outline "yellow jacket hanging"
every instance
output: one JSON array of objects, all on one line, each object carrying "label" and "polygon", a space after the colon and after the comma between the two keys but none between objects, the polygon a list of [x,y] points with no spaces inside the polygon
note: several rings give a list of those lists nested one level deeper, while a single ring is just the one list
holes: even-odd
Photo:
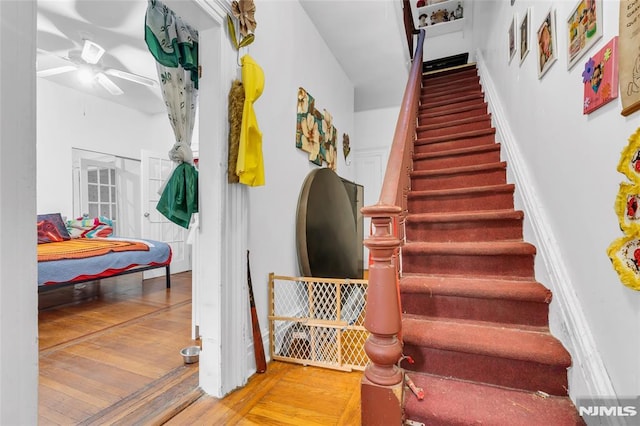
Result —
[{"label": "yellow jacket hanging", "polygon": [[245,97],[242,120],[238,158],[236,168],[236,173],[239,177],[240,183],[252,186],[260,186],[265,184],[262,148],[262,134],[259,128],[253,107],[253,103],[260,97],[264,88],[264,73],[260,66],[249,55],[245,55],[241,58],[242,70],[242,77],[245,93]]}]

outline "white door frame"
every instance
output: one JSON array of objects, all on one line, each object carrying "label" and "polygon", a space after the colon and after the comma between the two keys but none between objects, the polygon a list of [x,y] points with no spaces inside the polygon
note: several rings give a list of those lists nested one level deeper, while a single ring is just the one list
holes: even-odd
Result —
[{"label": "white door frame", "polygon": [[[246,292],[246,256],[248,220],[246,212],[246,188],[227,184],[226,164],[227,152],[228,127],[226,101],[231,83],[238,73],[236,53],[230,46],[226,30],[226,20],[230,10],[230,2],[223,0],[193,0],[187,4],[178,0],[166,0],[165,4],[199,29],[199,58],[202,74],[199,84],[199,117],[207,117],[199,122],[199,228],[194,236],[193,268],[194,310],[199,322],[199,331],[203,348],[200,356],[199,369],[200,387],[209,394],[220,397],[245,384],[248,378],[249,368],[247,364],[249,307]],[[209,17],[208,23],[202,23],[204,14]]]}]

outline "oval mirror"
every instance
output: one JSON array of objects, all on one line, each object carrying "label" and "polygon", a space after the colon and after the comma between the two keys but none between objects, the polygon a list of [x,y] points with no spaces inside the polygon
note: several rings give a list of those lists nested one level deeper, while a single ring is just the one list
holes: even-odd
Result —
[{"label": "oval mirror", "polygon": [[298,203],[297,214],[296,235],[298,256],[300,271],[304,276],[330,278],[360,278],[358,264],[359,259],[357,227],[352,204],[341,178],[332,170],[327,168],[322,168],[311,171],[303,183]]}]

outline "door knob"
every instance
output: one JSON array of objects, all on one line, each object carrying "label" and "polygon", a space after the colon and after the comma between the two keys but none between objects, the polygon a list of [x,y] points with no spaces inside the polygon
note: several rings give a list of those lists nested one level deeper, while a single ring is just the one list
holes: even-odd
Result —
[{"label": "door knob", "polygon": [[150,213],[146,212],[144,213],[144,217],[149,217],[150,215]]}]

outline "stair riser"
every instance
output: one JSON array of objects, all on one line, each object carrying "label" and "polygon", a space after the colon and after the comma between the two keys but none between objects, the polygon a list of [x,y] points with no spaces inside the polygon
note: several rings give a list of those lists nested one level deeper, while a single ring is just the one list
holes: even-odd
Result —
[{"label": "stair riser", "polygon": [[495,143],[495,134],[490,134],[488,135],[457,139],[456,138],[444,141],[424,143],[420,140],[416,140],[414,146],[414,154],[417,154],[433,152],[438,152],[456,149],[465,148],[482,145],[492,144]]},{"label": "stair riser", "polygon": [[410,212],[421,212],[425,213],[446,212],[460,212],[472,210],[478,206],[481,206],[483,210],[512,209],[514,208],[512,192],[482,192],[478,193],[469,193],[457,195],[414,197],[409,197],[408,206]]},{"label": "stair riser", "polygon": [[495,220],[459,221],[451,222],[422,222],[418,223],[414,222],[409,222],[405,224],[407,241],[440,242],[457,242],[490,241],[518,240],[522,239],[522,220],[514,219],[497,219]]},{"label": "stair riser", "polygon": [[456,90],[446,90],[439,92],[434,93],[430,92],[423,93],[420,98],[420,103],[423,105],[428,105],[429,103],[442,102],[455,102],[459,99],[482,93],[482,91],[478,84],[474,86],[458,87],[457,86]]},{"label": "stair riser", "polygon": [[454,76],[452,75],[442,75],[437,77],[433,76],[429,77],[427,76],[422,79],[422,87],[426,89],[433,89],[438,87],[447,86],[454,86],[457,84],[464,83],[472,81],[480,82],[480,76],[478,76],[478,72],[475,70],[467,70]]},{"label": "stair riser", "polygon": [[467,297],[460,297],[444,295],[434,295],[419,293],[413,293],[407,294],[401,293],[402,308],[404,313],[414,314],[449,319],[459,319],[506,323],[509,324],[542,327],[548,327],[548,304],[539,302],[520,301],[516,300],[490,299]]},{"label": "stair riser", "polygon": [[430,176],[414,176],[411,180],[411,188],[416,191],[445,189],[466,188],[470,187],[503,184],[506,182],[506,169],[493,169],[491,170],[464,173],[450,174],[446,174]]},{"label": "stair riser", "polygon": [[553,365],[549,365],[526,361],[508,359],[477,354],[472,354],[426,347],[418,347],[406,342],[403,349],[404,354],[412,357],[416,363],[410,365],[404,361],[403,364],[408,370],[425,372],[438,375],[506,387],[545,392],[551,395],[566,396],[568,387],[566,367]]},{"label": "stair riser", "polygon": [[432,116],[424,114],[430,114],[430,111],[422,111],[418,119],[419,125],[431,125],[441,123],[446,123],[455,120],[473,117],[480,115],[487,114],[488,108],[486,103],[477,105],[471,109],[465,111],[453,112],[446,114]]},{"label": "stair riser", "polygon": [[481,85],[477,82],[469,81],[471,82],[462,82],[459,84],[440,87],[429,88],[421,90],[420,97],[421,101],[424,100],[428,101],[440,97],[444,97],[459,93],[465,93],[469,94],[474,93],[478,93],[482,91]]},{"label": "stair riser", "polygon": [[500,154],[499,150],[493,150],[476,153],[468,153],[456,155],[437,156],[437,157],[417,159],[413,162],[414,166],[414,170],[438,170],[452,167],[467,166],[491,163],[500,161]]},{"label": "stair riser", "polygon": [[419,107],[420,112],[425,110],[431,113],[447,112],[459,108],[471,106],[476,106],[484,104],[486,102],[481,97],[473,98],[472,99],[460,100],[456,102],[451,102],[428,104],[424,104]]},{"label": "stair riser", "polygon": [[452,126],[443,126],[438,128],[426,130],[418,130],[417,135],[418,139],[430,137],[460,134],[458,133],[465,132],[475,130],[483,130],[491,128],[492,124],[490,119],[485,119],[483,120],[460,124]]},{"label": "stair riser", "polygon": [[410,253],[403,251],[403,273],[416,273],[440,275],[467,276],[472,276],[490,278],[505,278],[534,279],[534,255],[464,255],[448,254],[438,255],[434,254]]}]

